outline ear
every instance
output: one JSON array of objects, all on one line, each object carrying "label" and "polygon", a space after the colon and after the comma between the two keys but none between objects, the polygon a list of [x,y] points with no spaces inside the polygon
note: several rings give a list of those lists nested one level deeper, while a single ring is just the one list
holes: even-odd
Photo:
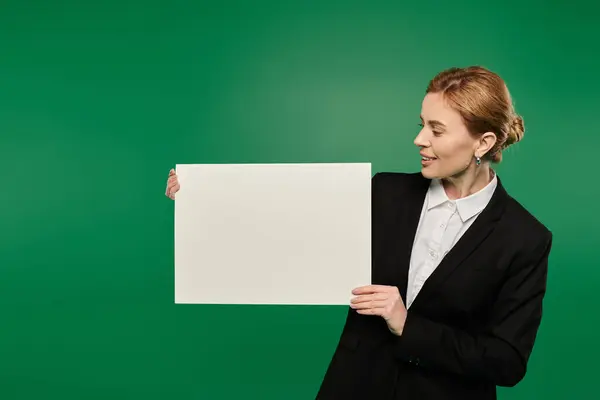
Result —
[{"label": "ear", "polygon": [[477,146],[475,151],[475,155],[482,158],[493,148],[497,141],[496,135],[492,132],[484,132],[481,136],[477,143]]}]

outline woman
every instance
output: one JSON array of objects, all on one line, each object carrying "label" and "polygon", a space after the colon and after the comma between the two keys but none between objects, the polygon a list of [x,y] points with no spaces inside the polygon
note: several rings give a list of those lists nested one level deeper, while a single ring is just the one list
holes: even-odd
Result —
[{"label": "woman", "polygon": [[[524,376],[540,323],[552,237],[551,232],[508,194],[491,166],[502,160],[502,151],[522,138],[524,131],[523,119],[515,113],[507,87],[498,75],[482,67],[450,68],[438,74],[429,84],[422,104],[421,129],[415,140],[422,156],[420,173],[377,173],[372,180],[372,283],[354,290],[344,329],[317,396],[319,400],[411,399],[422,400],[461,399],[496,399],[496,386],[515,386]],[[166,193],[172,199],[179,188],[175,173],[171,170]]]}]

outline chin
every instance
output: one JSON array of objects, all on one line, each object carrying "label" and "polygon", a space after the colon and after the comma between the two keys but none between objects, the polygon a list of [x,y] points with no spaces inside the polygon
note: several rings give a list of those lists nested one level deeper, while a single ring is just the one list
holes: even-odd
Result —
[{"label": "chin", "polygon": [[434,168],[438,166],[428,165],[430,166],[422,166],[421,170],[421,174],[428,179],[440,179],[440,180],[449,178],[453,177],[455,178],[460,176],[464,174],[468,169],[450,169],[445,166],[442,168]]},{"label": "chin", "polygon": [[423,168],[421,168],[421,173],[423,176],[424,177],[428,179],[436,179],[441,178],[440,174],[435,172],[435,170],[425,167]]}]

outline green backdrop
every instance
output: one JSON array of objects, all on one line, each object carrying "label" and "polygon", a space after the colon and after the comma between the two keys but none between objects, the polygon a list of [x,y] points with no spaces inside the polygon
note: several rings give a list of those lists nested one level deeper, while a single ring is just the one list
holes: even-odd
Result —
[{"label": "green backdrop", "polygon": [[420,159],[412,142],[418,128],[420,105],[428,80],[441,69],[480,63],[505,77],[527,126],[524,141],[510,149],[498,170],[510,192],[555,232],[546,313],[526,379],[514,389],[501,389],[501,399],[593,399],[600,353],[597,339],[600,273],[598,257],[596,160],[600,134],[597,124],[600,32],[595,27],[599,7],[579,1],[546,2],[521,0],[487,5],[480,1],[432,2],[275,1],[222,2],[133,0],[74,1],[2,1],[0,8],[0,144],[2,169],[0,283],[0,399],[221,399],[313,399],[346,317],[346,307],[235,307],[174,304],[173,202],[163,196],[167,173],[176,163],[372,161],[374,171],[418,171]]}]

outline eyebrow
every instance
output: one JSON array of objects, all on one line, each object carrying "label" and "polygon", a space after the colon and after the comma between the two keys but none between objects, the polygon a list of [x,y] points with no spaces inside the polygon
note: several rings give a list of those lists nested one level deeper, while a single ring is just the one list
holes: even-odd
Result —
[{"label": "eyebrow", "polygon": [[[427,122],[429,123],[428,124],[433,127],[438,127],[443,128],[446,126],[443,122],[436,120],[431,120]],[[421,121],[423,121],[423,117],[421,116],[420,115]]]}]

